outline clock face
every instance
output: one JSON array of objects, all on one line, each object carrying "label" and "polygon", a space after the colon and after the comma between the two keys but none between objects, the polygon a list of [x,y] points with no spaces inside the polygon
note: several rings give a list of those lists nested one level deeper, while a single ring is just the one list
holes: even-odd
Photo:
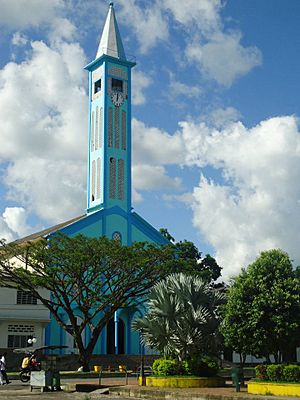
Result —
[{"label": "clock face", "polygon": [[117,91],[111,94],[111,98],[114,105],[118,107],[121,106],[124,101],[124,98],[122,93]]}]

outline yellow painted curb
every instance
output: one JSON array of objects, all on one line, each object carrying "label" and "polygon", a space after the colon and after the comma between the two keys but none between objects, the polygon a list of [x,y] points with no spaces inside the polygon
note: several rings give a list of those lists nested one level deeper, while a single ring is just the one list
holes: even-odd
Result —
[{"label": "yellow painted curb", "polygon": [[300,397],[300,384],[279,383],[265,382],[250,382],[252,381],[248,382],[248,393],[251,394],[271,395],[280,396],[296,396]]},{"label": "yellow painted curb", "polygon": [[[220,387],[225,386],[225,379],[218,377],[190,377],[192,378],[186,377],[146,377],[146,386],[151,387],[169,387],[182,388],[205,387]],[[139,385],[142,385],[142,379],[140,376],[139,381]]]}]

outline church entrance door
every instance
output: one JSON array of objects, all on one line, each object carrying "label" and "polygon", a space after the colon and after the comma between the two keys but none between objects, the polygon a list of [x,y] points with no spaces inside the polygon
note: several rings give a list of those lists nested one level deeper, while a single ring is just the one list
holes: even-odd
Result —
[{"label": "church entrance door", "polygon": [[[112,318],[107,325],[107,354],[115,354],[115,323],[113,318]],[[125,325],[122,319],[120,318],[119,317],[118,326],[118,354],[124,354],[125,352]]]}]

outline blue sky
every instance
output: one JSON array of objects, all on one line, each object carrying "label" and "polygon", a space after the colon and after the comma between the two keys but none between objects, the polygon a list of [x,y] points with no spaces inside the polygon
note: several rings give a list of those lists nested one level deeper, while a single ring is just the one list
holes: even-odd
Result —
[{"label": "blue sky", "polygon": [[[177,240],[192,239],[204,254],[209,252],[215,256],[222,267],[225,280],[252,261],[261,251],[276,247],[286,250],[296,264],[300,264],[300,152],[299,117],[300,47],[300,0],[189,0],[182,2],[175,0],[117,0],[114,5],[126,53],[135,56],[137,63],[133,75],[132,133],[133,137],[133,201],[135,210],[157,228],[166,227]],[[98,0],[51,0],[0,0],[0,180],[0,236],[10,240],[81,214],[85,208],[87,136],[87,75],[83,68],[95,56],[109,2]]]}]

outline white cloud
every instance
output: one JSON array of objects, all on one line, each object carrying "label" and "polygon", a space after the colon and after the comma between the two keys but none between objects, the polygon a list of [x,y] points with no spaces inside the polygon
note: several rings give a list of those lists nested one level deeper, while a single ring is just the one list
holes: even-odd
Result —
[{"label": "white cloud", "polygon": [[215,248],[217,260],[224,268],[223,272],[225,277],[238,273],[241,267],[245,267],[263,250],[279,247],[287,251],[296,262],[300,262],[299,242],[300,238],[299,226],[300,222],[300,188],[298,183],[300,179],[300,137],[296,118],[292,116],[272,118],[263,122],[249,130],[239,122],[235,123],[220,131],[208,128],[204,123],[196,124],[189,122],[181,123],[182,135],[186,145],[186,161],[187,165],[209,166],[220,169],[223,173],[224,183],[215,183],[202,176],[198,187],[194,188],[191,204],[194,214],[194,224]]},{"label": "white cloud", "polygon": [[208,78],[216,80],[220,84],[229,87],[237,78],[246,74],[256,66],[260,65],[262,60],[260,51],[255,47],[243,47],[241,44],[241,34],[238,32],[228,34],[220,32],[217,32],[212,36],[208,42],[202,45],[200,42],[195,42],[189,45],[186,49],[186,54],[190,62],[197,62],[199,68]]},{"label": "white cloud", "polygon": [[195,25],[204,32],[208,34],[213,30],[217,30],[220,24],[220,19],[219,14],[222,4],[220,0],[187,0],[183,2],[178,1],[174,0],[164,0],[161,5],[167,10],[171,11],[175,19],[182,24],[188,26]]},{"label": "white cloud", "polygon": [[61,40],[50,47],[40,41],[31,42],[32,49],[26,60],[20,63],[8,63],[0,72],[0,118],[2,122],[1,137],[0,160],[6,163],[5,182],[9,190],[8,197],[22,204],[42,218],[52,222],[57,222],[81,213],[84,208],[85,171],[87,116],[87,96],[84,89],[86,77],[82,69],[86,61],[83,51],[77,43],[70,44]]},{"label": "white cloud", "polygon": [[224,128],[234,122],[238,121],[241,116],[240,112],[236,109],[232,107],[228,107],[226,108],[219,108],[215,109],[206,117],[208,122],[209,122],[214,126],[217,128]]},{"label": "white cloud", "polygon": [[26,36],[21,34],[20,32],[15,32],[12,38],[12,44],[15,46],[23,46],[27,44],[28,42],[28,40]]},{"label": "white cloud", "polygon": [[181,136],[178,134],[171,135],[155,127],[148,127],[142,122],[134,118],[132,122],[133,140],[133,164],[165,165],[174,163],[179,164],[184,161],[183,146],[183,142]]},{"label": "white cloud", "polygon": [[143,196],[138,192],[141,190],[160,190],[164,188],[168,190],[174,190],[176,191],[181,189],[181,180],[177,177],[173,178],[169,176],[164,166],[177,164],[184,161],[183,144],[181,137],[177,134],[171,135],[155,127],[147,127],[143,122],[133,119],[132,124],[133,158],[133,178],[134,196],[133,201],[141,202]]},{"label": "white cloud", "polygon": [[63,0],[53,0],[49,1],[39,0],[0,0],[0,24],[5,26],[12,30],[17,29],[23,29],[32,26],[36,27],[43,23],[48,23],[52,20],[56,13],[64,4]]},{"label": "white cloud", "polygon": [[128,25],[134,32],[139,43],[141,52],[144,53],[148,51],[152,47],[156,45],[158,41],[167,40],[169,36],[167,21],[162,14],[160,6],[155,2],[154,2],[146,7],[139,7],[134,0],[120,0],[118,4],[122,5],[122,9],[118,12],[118,19]]},{"label": "white cloud", "polygon": [[132,171],[133,177],[134,187],[139,190],[162,190],[160,189],[169,190],[177,190],[181,189],[181,181],[178,177],[172,178],[167,176],[165,168],[162,166],[156,166],[144,164],[140,165],[133,166]]},{"label": "white cloud", "polygon": [[9,242],[21,236],[25,236],[30,232],[30,228],[27,223],[27,213],[25,209],[21,207],[7,207],[3,213],[0,217],[0,238],[5,239]]},{"label": "white cloud", "polygon": [[144,93],[145,89],[146,89],[150,86],[152,82],[152,78],[150,76],[139,70],[134,69],[132,75],[132,104],[135,105],[142,105],[146,103],[146,97]]},{"label": "white cloud", "polygon": [[202,90],[200,86],[194,85],[188,85],[176,79],[175,74],[170,71],[169,73],[170,79],[169,87],[168,92],[168,96],[169,100],[180,106],[184,104],[186,104],[186,98],[192,99],[193,98],[197,98],[202,95]]}]

